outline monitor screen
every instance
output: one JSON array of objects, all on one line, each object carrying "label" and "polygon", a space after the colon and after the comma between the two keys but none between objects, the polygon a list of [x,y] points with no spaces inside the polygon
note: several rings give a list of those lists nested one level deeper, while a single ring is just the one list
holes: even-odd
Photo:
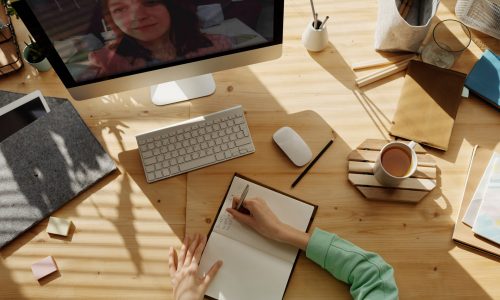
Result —
[{"label": "monitor screen", "polygon": [[14,109],[9,111],[4,114],[0,115],[0,142],[7,138],[19,130],[28,125],[43,115],[47,113],[40,98],[35,98],[28,102],[19,106]]},{"label": "monitor screen", "polygon": [[[277,5],[273,0],[110,0],[25,0],[31,13],[20,15],[36,39],[47,39],[50,43],[44,42],[52,53],[48,58],[67,87],[77,86],[202,60],[281,43],[282,37],[282,28],[276,28],[276,18],[282,19],[282,11],[276,11]],[[32,16],[36,17],[34,21],[27,20]],[[32,31],[35,26],[42,29]]]}]

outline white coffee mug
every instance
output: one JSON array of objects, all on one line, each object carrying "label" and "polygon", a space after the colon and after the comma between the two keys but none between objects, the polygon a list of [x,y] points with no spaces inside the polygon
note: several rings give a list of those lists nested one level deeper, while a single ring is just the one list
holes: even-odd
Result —
[{"label": "white coffee mug", "polygon": [[382,185],[394,187],[399,185],[403,180],[412,176],[417,168],[417,156],[414,149],[417,144],[413,141],[406,143],[399,141],[394,141],[385,145],[380,151],[374,166],[374,176]]}]

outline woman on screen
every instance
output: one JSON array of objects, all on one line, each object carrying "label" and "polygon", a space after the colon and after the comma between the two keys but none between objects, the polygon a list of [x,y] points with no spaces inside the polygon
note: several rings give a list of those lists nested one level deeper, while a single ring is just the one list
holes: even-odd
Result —
[{"label": "woman on screen", "polygon": [[104,47],[89,54],[89,59],[92,65],[96,66],[99,70],[98,77],[107,76],[151,66],[166,62],[196,57],[230,49],[232,45],[228,37],[221,35],[202,34],[200,31],[196,14],[188,9],[181,6],[173,0],[102,0],[104,18],[116,34],[116,39]]}]

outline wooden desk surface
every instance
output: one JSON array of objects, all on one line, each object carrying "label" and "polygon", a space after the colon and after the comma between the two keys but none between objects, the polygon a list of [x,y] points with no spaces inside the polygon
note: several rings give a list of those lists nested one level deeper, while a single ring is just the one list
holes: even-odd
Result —
[{"label": "wooden desk surface", "polygon": [[[459,110],[448,152],[428,149],[436,160],[439,168],[438,188],[416,205],[368,201],[348,183],[346,158],[349,152],[367,138],[388,138],[388,132],[403,82],[403,72],[359,90],[355,88],[354,79],[367,72],[353,73],[349,63],[380,57],[373,49],[373,36],[377,12],[377,1],[316,0],[316,9],[321,15],[331,15],[328,25],[330,46],[319,54],[308,53],[300,44],[300,36],[311,15],[308,1],[286,0],[283,56],[278,60],[216,73],[217,91],[212,97],[156,108],[150,103],[147,88],[73,103],[89,127],[119,166],[120,171],[108,177],[58,211],[53,215],[72,219],[76,229],[70,239],[52,239],[45,232],[47,221],[42,222],[0,251],[0,299],[106,298],[139,299],[171,299],[171,289],[167,265],[168,246],[179,246],[185,232],[207,232],[232,175],[236,171],[319,205],[319,209],[313,225],[334,232],[366,249],[380,253],[393,267],[402,299],[500,299],[500,266],[498,260],[457,247],[451,240],[453,225],[459,210],[468,161],[474,144],[499,151],[500,118],[498,112],[478,99],[463,100]],[[135,135],[154,128],[235,105],[243,103],[257,150],[255,154],[153,184],[146,184],[136,149]],[[271,142],[271,133],[283,125],[291,125],[301,134],[316,154],[335,132],[336,140],[332,147],[295,189],[288,188],[300,171],[291,165]],[[349,299],[349,289],[301,255],[284,299]],[[36,76],[28,65],[22,72],[0,79],[0,89],[23,92],[39,89],[46,95],[70,97],[53,71]],[[38,284],[30,271],[31,263],[52,254],[61,271]],[[482,52],[474,42],[453,68],[467,73]],[[436,19],[454,18],[455,1],[443,0]],[[485,45],[498,52],[500,48],[498,40],[476,33],[475,40],[481,47]],[[20,21],[15,21],[19,40],[26,40],[26,32]]]}]

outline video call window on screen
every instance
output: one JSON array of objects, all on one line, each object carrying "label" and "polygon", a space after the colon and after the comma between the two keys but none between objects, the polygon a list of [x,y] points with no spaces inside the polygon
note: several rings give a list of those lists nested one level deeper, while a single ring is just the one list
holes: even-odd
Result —
[{"label": "video call window on screen", "polygon": [[273,32],[274,0],[243,0],[239,1],[225,0],[216,1],[208,0],[27,0],[75,82],[83,82],[159,66],[175,65],[187,60],[217,55],[236,49],[251,47],[273,41]]}]

